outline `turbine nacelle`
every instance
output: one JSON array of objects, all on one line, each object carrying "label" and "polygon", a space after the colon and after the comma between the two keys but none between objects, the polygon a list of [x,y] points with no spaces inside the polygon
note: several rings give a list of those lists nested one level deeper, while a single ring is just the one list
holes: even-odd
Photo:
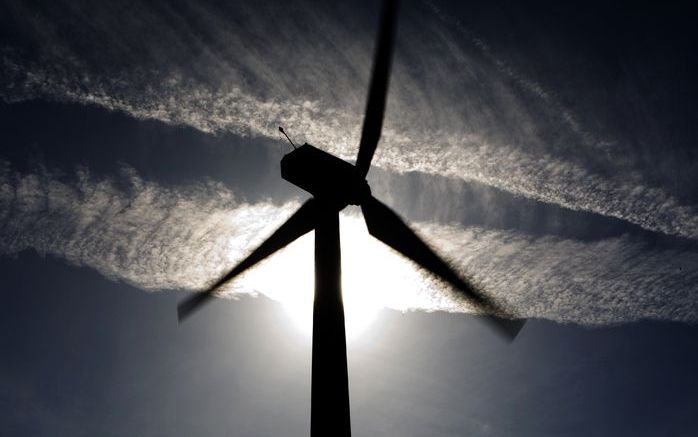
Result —
[{"label": "turbine nacelle", "polygon": [[354,165],[324,151],[306,143],[284,156],[281,161],[281,174],[282,178],[308,192],[321,202],[333,205],[340,209],[350,204],[355,205],[361,205],[371,197],[371,190],[365,178],[361,176]]}]

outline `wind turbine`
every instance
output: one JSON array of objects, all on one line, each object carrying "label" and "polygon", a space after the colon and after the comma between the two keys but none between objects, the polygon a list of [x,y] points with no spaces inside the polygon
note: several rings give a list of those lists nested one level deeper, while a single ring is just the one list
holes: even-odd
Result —
[{"label": "wind turbine", "polygon": [[487,316],[484,320],[509,339],[513,339],[524,323],[503,306],[495,302],[457,274],[388,207],[372,196],[366,177],[381,134],[392,55],[396,16],[396,0],[385,0],[383,6],[368,98],[357,159],[354,165],[308,144],[295,148],[281,159],[281,177],[311,193],[313,198],[304,203],[288,220],[246,258],[204,292],[194,294],[178,305],[178,317],[181,321],[211,298],[219,287],[308,232],[315,229],[315,284],[312,343],[311,420],[311,436],[350,436],[350,421],[345,324],[341,288],[339,212],[350,204],[360,206],[370,234],[454,287]]}]

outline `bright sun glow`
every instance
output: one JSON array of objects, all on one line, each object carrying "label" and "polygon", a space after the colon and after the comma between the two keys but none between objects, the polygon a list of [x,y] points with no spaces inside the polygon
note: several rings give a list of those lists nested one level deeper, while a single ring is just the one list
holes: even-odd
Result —
[{"label": "bright sun glow", "polygon": [[[420,295],[413,290],[421,283],[421,277],[409,263],[368,234],[365,224],[360,217],[344,215],[340,216],[340,227],[342,258],[342,282],[347,336],[349,340],[357,338],[371,323],[386,303],[402,302],[398,309],[405,310],[415,306],[418,302],[410,302],[410,298]],[[283,304],[292,321],[307,335],[312,334],[312,314],[314,283],[314,234],[310,233],[295,242],[241,278],[241,286],[247,289],[253,289]]]}]

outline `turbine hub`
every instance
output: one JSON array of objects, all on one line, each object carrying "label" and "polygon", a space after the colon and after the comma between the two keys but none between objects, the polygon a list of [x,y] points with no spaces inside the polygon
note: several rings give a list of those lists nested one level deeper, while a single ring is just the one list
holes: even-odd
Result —
[{"label": "turbine hub", "polygon": [[354,205],[360,205],[362,204],[371,197],[371,190],[369,185],[365,179],[363,180],[357,181],[350,194],[348,201],[349,204]]}]

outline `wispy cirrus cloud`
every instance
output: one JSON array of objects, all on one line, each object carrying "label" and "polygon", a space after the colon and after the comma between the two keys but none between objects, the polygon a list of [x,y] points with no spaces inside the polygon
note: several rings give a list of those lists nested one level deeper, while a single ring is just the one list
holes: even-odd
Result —
[{"label": "wispy cirrus cloud", "polygon": [[[25,47],[9,44],[2,49],[3,99],[9,101],[43,98],[98,105],[137,117],[188,125],[206,132],[230,132],[243,136],[275,136],[279,123],[291,127],[293,135],[352,160],[356,151],[371,58],[373,7],[361,12],[311,8],[301,4],[289,10],[273,2],[231,10],[206,3],[188,6],[186,11],[157,3],[134,5],[138,13],[125,14],[115,6],[32,7],[22,4],[11,5],[10,15],[16,19],[17,32],[29,40]],[[657,169],[633,163],[627,140],[592,134],[576,114],[557,99],[553,90],[517,71],[516,65],[503,60],[485,41],[443,18],[443,13],[428,5],[418,13],[407,10],[402,17],[383,139],[375,160],[378,166],[397,172],[414,170],[481,182],[528,198],[625,220],[649,230],[694,239],[698,237],[696,206],[680,199],[674,192],[651,177]],[[656,160],[662,159],[662,146],[656,145]]]},{"label": "wispy cirrus cloud", "polygon": [[[3,230],[0,252],[8,256],[30,248],[41,254],[61,257],[74,264],[94,268],[106,276],[147,289],[201,289],[244,256],[288,216],[298,204],[243,203],[227,189],[213,182],[168,188],[143,179],[127,167],[118,178],[95,178],[82,169],[72,178],[58,177],[49,171],[20,174],[4,162],[0,176],[0,226]],[[522,316],[589,325],[617,323],[646,319],[698,322],[698,269],[698,254],[695,250],[661,247],[628,236],[585,242],[556,237],[534,237],[513,231],[498,231],[477,227],[415,223],[414,227],[458,268],[495,297],[510,303]],[[342,221],[346,300],[351,300],[354,293],[368,293],[378,306],[404,311],[410,310],[470,312],[468,304],[368,235],[359,216],[348,214]],[[231,285],[230,293],[261,293],[280,302],[309,295],[312,289],[312,235],[308,235]]]},{"label": "wispy cirrus cloud", "polygon": [[291,212],[290,207],[280,208],[267,203],[249,205],[237,200],[233,193],[216,183],[203,183],[173,190],[143,180],[130,169],[124,167],[124,175],[117,180],[92,178],[87,170],[79,170],[74,183],[62,182],[49,173],[17,174],[4,162],[0,197],[3,233],[1,239],[2,253],[11,254],[30,249],[64,258],[70,263],[92,267],[108,277],[128,282],[149,289],[184,288],[201,288],[219,274],[221,269],[236,259],[264,234],[269,232]]}]

